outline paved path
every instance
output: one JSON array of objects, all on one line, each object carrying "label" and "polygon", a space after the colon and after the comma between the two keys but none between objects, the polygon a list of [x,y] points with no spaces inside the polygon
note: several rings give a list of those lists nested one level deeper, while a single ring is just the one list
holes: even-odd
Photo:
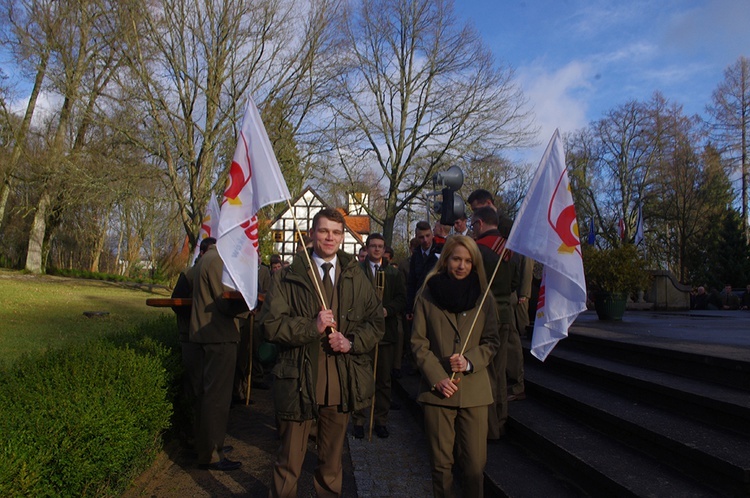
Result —
[{"label": "paved path", "polygon": [[371,443],[367,439],[367,424],[365,439],[359,440],[349,437],[349,447],[358,497],[363,498],[417,497],[432,497],[432,488],[427,444],[422,429],[405,405],[402,409],[390,412],[388,425],[390,437],[382,440],[373,434]]},{"label": "paved path", "polygon": [[[216,472],[197,469],[193,455],[175,443],[170,444],[160,455],[155,465],[140,477],[135,484],[124,496],[128,498],[140,497],[178,498],[235,496],[266,498],[271,480],[271,469],[278,446],[270,391],[255,390],[252,396],[254,405],[232,407],[226,443],[235,447],[228,457],[243,462],[241,469],[230,472]],[[372,441],[354,439],[349,431],[345,447],[343,495],[347,497],[418,498],[432,496],[428,450],[421,427],[413,413],[405,408],[391,413],[388,426],[391,436],[385,440],[373,435]],[[315,446],[311,441],[299,483],[299,497],[315,496],[312,481],[316,461]]]}]

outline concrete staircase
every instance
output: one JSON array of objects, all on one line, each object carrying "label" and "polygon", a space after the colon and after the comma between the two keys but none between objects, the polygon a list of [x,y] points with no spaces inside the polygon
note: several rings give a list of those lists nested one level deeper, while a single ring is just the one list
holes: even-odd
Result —
[{"label": "concrete staircase", "polygon": [[524,497],[603,496],[667,496],[671,497],[750,496],[750,353],[733,358],[713,356],[709,348],[696,347],[689,351],[662,343],[657,346],[625,343],[584,335],[573,335],[561,342],[543,364],[527,354],[525,369],[527,400],[510,403],[507,437],[501,443],[489,445],[486,475],[486,492],[495,496]]}]

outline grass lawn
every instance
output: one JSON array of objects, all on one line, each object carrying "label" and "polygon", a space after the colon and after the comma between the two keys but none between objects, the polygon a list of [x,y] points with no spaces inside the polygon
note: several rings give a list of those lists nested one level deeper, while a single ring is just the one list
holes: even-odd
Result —
[{"label": "grass lawn", "polygon": [[[153,308],[146,305],[146,299],[153,297],[169,297],[169,291],[160,287],[149,291],[147,287],[138,288],[119,283],[50,276],[27,275],[20,272],[0,269],[0,366],[7,366],[25,352],[38,351],[51,347],[58,347],[65,343],[89,340],[158,316],[163,313],[173,314],[170,308]],[[90,318],[83,315],[83,311],[106,311],[110,315]]]}]

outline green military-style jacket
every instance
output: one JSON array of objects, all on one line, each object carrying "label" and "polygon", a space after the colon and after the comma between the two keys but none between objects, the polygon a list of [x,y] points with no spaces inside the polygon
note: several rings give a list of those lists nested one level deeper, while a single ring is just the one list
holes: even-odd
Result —
[{"label": "green military-style jacket", "polygon": [[[276,273],[273,284],[266,296],[262,321],[265,338],[279,347],[277,362],[271,371],[276,377],[274,384],[274,400],[277,416],[283,420],[299,421],[317,418],[318,402],[316,398],[316,386],[320,337],[316,325],[316,319],[321,307],[315,286],[311,279],[310,264],[305,256],[297,255],[289,267]],[[370,281],[358,266],[356,259],[340,250],[337,255],[341,271],[335,290],[338,297],[337,329],[354,343],[352,353],[335,354],[341,389],[341,411],[348,412],[368,406],[374,390],[374,384],[372,360],[368,354],[382,338],[384,325],[381,304]]]},{"label": "green military-style jacket", "polygon": [[[380,268],[385,277],[382,299],[382,306],[387,312],[387,317],[385,317],[385,331],[382,342],[395,343],[399,340],[398,327],[398,315],[404,311],[406,306],[406,284],[403,274],[387,263]],[[374,282],[369,260],[365,260],[359,264],[368,279],[372,281],[377,290],[377,282]]]}]

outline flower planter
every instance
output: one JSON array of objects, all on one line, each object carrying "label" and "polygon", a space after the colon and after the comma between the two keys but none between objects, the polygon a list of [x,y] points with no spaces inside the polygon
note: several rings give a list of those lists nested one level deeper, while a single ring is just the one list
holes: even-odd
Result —
[{"label": "flower planter", "polygon": [[597,292],[594,297],[595,308],[599,319],[602,320],[621,320],[625,312],[627,302],[628,294],[624,293],[615,293]]}]

